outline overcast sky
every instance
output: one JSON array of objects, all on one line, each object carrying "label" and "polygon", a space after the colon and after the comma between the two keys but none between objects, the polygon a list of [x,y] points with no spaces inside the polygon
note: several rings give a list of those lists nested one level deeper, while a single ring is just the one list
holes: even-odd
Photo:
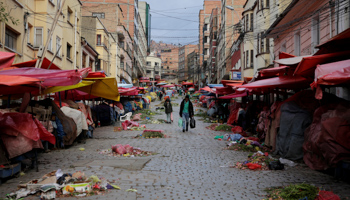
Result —
[{"label": "overcast sky", "polygon": [[[198,17],[199,11],[203,6],[203,0],[146,0],[150,7],[152,17],[151,18],[151,35],[152,39],[158,42],[162,41],[166,43],[172,43],[176,44],[180,43],[183,45],[191,43],[192,44],[198,44],[198,27],[199,21]],[[159,29],[175,29],[173,30],[157,30]]]}]

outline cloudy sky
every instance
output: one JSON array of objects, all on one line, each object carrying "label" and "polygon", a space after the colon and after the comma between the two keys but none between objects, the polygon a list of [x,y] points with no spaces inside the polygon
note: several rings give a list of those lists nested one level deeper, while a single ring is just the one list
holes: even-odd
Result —
[{"label": "cloudy sky", "polygon": [[152,29],[151,33],[152,39],[158,42],[162,41],[166,43],[172,43],[176,44],[181,43],[182,45],[189,44],[189,43],[194,44],[198,43],[198,17],[199,11],[203,6],[203,0],[145,0],[150,4],[151,12],[151,23]]}]

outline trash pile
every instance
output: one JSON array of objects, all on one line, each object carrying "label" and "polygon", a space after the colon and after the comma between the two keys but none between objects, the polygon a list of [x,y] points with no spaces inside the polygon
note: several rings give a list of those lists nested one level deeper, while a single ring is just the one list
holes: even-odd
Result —
[{"label": "trash pile", "polygon": [[122,123],[123,130],[128,130],[132,128],[133,127],[139,127],[139,123],[132,121],[126,120],[126,121]]},{"label": "trash pile", "polygon": [[120,189],[120,187],[113,184],[104,178],[98,178],[97,176],[93,175],[88,178],[83,172],[79,171],[72,174],[70,173],[63,173],[60,168],[56,171],[50,172],[39,179],[35,179],[25,184],[20,184],[18,191],[8,194],[7,197],[9,199],[20,199],[26,197],[30,195],[40,195],[40,199],[53,199],[58,198],[75,196],[76,197],[85,197],[89,196],[102,194],[108,190],[113,189]]},{"label": "trash pile", "polygon": [[266,200],[273,200],[292,199],[313,200],[340,200],[339,196],[330,191],[325,191],[315,186],[306,183],[303,183],[299,184],[293,184],[283,187],[278,187],[268,188],[264,190],[268,193]]},{"label": "trash pile", "polygon": [[146,126],[144,125],[139,126],[141,127],[133,127],[128,130],[135,131],[142,131],[146,129]]},{"label": "trash pile", "polygon": [[215,131],[215,129],[218,125],[219,124],[215,123],[213,124],[212,124],[206,127],[206,129],[212,130]]},{"label": "trash pile", "polygon": [[116,157],[144,157],[152,155],[156,155],[157,153],[152,152],[148,151],[144,151],[139,148],[133,147],[128,144],[124,145],[120,144],[119,144],[112,146],[112,149],[98,150],[100,155],[101,154]]},{"label": "trash pile", "polygon": [[247,160],[243,162],[237,162],[235,166],[232,166],[232,168],[244,169],[257,170],[269,170],[270,165],[275,163],[274,162],[274,161],[277,162],[275,159],[270,156],[269,155],[267,152],[264,153],[260,151],[257,152],[249,155]]},{"label": "trash pile", "polygon": [[165,135],[163,130],[143,130],[145,131],[141,134],[134,137],[135,138],[142,138],[146,139],[159,138],[169,138],[169,136]]},{"label": "trash pile", "polygon": [[215,127],[215,131],[222,131],[226,132],[231,131],[232,127],[233,128],[235,127],[231,125],[221,124],[223,125],[219,125]]}]

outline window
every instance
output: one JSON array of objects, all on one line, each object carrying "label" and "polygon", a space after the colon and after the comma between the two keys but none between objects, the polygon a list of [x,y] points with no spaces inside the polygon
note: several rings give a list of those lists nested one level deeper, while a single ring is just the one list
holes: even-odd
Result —
[{"label": "window", "polygon": [[95,45],[101,45],[101,35],[99,33],[97,36],[97,44]]},{"label": "window", "polygon": [[68,42],[67,45],[67,50],[66,55],[67,53],[67,58],[71,59],[72,55],[71,57],[71,51],[72,47]]},{"label": "window", "polygon": [[301,48],[300,45],[300,32],[299,32],[295,34],[294,37],[294,46],[295,44],[294,49],[294,54],[295,56],[299,56],[301,55],[300,48]]},{"label": "window", "polygon": [[266,7],[269,8],[269,2],[270,4],[269,0],[266,0]]},{"label": "window", "polygon": [[28,26],[27,31],[27,44],[33,45],[30,43],[32,43],[31,36],[32,33],[31,32],[33,28],[33,26],[31,24],[27,23],[27,28]]},{"label": "window", "polygon": [[312,21],[312,46],[313,48],[319,44],[320,40],[320,31],[319,16],[315,17]]},{"label": "window", "polygon": [[61,0],[57,0],[58,11],[61,7]]},{"label": "window", "polygon": [[[337,26],[336,27],[336,33],[338,34],[350,27],[350,11],[349,13],[350,5],[350,1],[348,0],[339,0],[335,1],[335,13],[340,13],[336,15]],[[348,2],[345,2],[346,1]]]},{"label": "window", "polygon": [[155,62],[155,66],[159,66],[159,63],[157,62]]},{"label": "window", "polygon": [[[50,51],[52,51],[52,37],[50,37],[50,38],[47,49]],[[50,35],[50,29],[48,29],[48,32],[47,37],[51,36]]]},{"label": "window", "polygon": [[270,42],[269,38],[265,38],[266,42],[266,50],[265,51],[266,53],[270,53]]},{"label": "window", "polygon": [[58,53],[57,54],[59,58],[61,55],[61,38],[57,36],[56,39],[56,51],[58,51]]},{"label": "window", "polygon": [[169,69],[169,66],[167,66],[167,69]]},{"label": "window", "polygon": [[34,32],[35,37],[34,38],[34,47],[40,47],[43,43],[43,28],[41,27],[35,27]]},{"label": "window", "polygon": [[92,15],[93,16],[97,17],[101,19],[105,19],[105,13],[103,12],[93,12]]},{"label": "window", "polygon": [[251,61],[250,59],[250,67],[252,67],[253,69],[254,65],[254,53],[252,49],[250,52]]},{"label": "window", "polygon": [[250,30],[253,31],[253,26],[254,23],[253,19],[254,21],[253,13],[251,13],[250,16]]},{"label": "window", "polygon": [[73,16],[73,12],[68,6],[67,9],[67,20],[71,25],[73,20],[73,18],[72,20]]},{"label": "window", "polygon": [[260,8],[263,9],[264,7],[264,0],[261,0],[261,4]]},{"label": "window", "polygon": [[264,53],[265,51],[265,40],[264,42],[265,39],[263,37],[263,33],[260,33],[260,53]]},{"label": "window", "polygon": [[18,34],[11,30],[7,28],[6,27],[5,36],[5,46],[13,50],[16,50],[17,44],[17,40]]},{"label": "window", "polygon": [[151,62],[146,62],[146,64],[147,66],[151,66]]},{"label": "window", "polygon": [[151,73],[151,70],[146,70],[147,75],[148,74]]},{"label": "window", "polygon": [[243,57],[242,61],[243,63],[243,67],[246,68],[245,61],[245,52],[243,52]]},{"label": "window", "polygon": [[281,46],[281,52],[286,52],[286,42],[284,42]]},{"label": "window", "polygon": [[245,30],[248,31],[248,26],[249,28],[248,23],[249,17],[248,13],[245,18],[245,28],[246,26]]},{"label": "window", "polygon": [[82,58],[82,68],[86,68],[86,62],[87,54],[84,52],[83,51]]},{"label": "window", "polygon": [[247,69],[249,66],[248,62],[249,64],[249,50],[247,50],[246,53],[246,65]]}]

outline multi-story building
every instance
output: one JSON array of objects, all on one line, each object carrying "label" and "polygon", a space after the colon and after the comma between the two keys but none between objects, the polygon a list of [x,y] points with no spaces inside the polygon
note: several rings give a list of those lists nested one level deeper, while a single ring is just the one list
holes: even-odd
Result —
[{"label": "multi-story building", "polygon": [[146,67],[147,65],[146,72],[147,77],[149,77],[151,81],[157,80],[161,79],[161,67],[162,63],[160,58],[156,56],[154,52],[152,52],[148,57],[147,55],[147,60]]},{"label": "multi-story building", "polygon": [[350,1],[340,0],[333,1],[330,5],[330,2],[325,0],[319,0],[299,1],[293,0],[292,3],[287,5],[285,9],[275,23],[270,26],[266,33],[268,38],[274,38],[274,50],[272,55],[277,59],[280,52],[285,52],[297,56],[313,55],[317,50],[317,45],[321,44],[347,29],[350,28],[350,15],[348,11],[350,5]]},{"label": "multi-story building", "polygon": [[81,68],[87,68],[87,67],[91,69],[92,71],[96,71],[95,68],[95,64],[99,54],[98,53],[86,40],[83,36],[81,39],[82,58],[81,62],[82,64]]},{"label": "multi-story building", "polygon": [[86,40],[99,54],[98,58],[96,62],[95,70],[98,71],[103,70],[107,76],[112,76],[116,75],[116,71],[111,66],[116,66],[116,62],[117,62],[116,58],[117,54],[116,49],[117,44],[116,40],[113,35],[109,33],[99,18],[95,16],[82,16],[82,23],[85,25],[82,28],[82,34]]},{"label": "multi-story building", "polygon": [[[110,23],[112,23],[105,27],[108,27],[112,33],[116,30],[118,25],[124,25],[125,29],[128,31],[132,38],[133,43],[132,54],[132,74],[133,82],[137,84],[138,78],[144,76],[145,72],[147,52],[147,40],[146,33],[143,27],[139,12],[138,5],[138,0],[117,0],[105,2],[104,0],[90,0],[88,1],[84,1],[84,5],[83,9],[87,10],[90,16],[92,15],[100,17],[98,18],[103,18]],[[119,16],[119,8],[122,12],[122,17]],[[120,61],[116,62],[119,63]]]},{"label": "multi-story building", "polygon": [[217,77],[216,73],[217,71],[217,41],[218,31],[218,27],[220,24],[221,18],[219,17],[220,9],[221,8],[214,8],[210,17],[209,24],[210,29],[209,38],[209,58],[207,61],[207,65],[209,69],[209,74],[208,78],[210,79],[208,81],[210,84],[211,80],[216,79],[215,77]]},{"label": "multi-story building", "polygon": [[132,39],[129,33],[125,28],[123,25],[121,25],[117,27],[118,35],[118,43],[119,47],[118,56],[120,59],[120,65],[119,63],[120,69],[120,80],[123,80],[128,83],[132,83],[132,58],[133,46]]},{"label": "multi-story building", "polygon": [[[198,62],[199,57],[198,56],[198,49],[195,50],[188,54],[187,58],[188,76],[188,80],[186,81],[189,81],[193,83],[197,83],[195,82],[198,81],[198,79],[197,79],[199,71]],[[196,74],[197,76],[195,76]]]},{"label": "multi-story building", "polygon": [[179,82],[187,81],[188,79],[188,72],[189,70],[187,60],[187,55],[196,50],[198,50],[198,45],[186,45],[179,48],[179,66],[178,70],[179,78]]},{"label": "multi-story building", "polygon": [[161,50],[160,56],[162,60],[162,79],[163,79],[171,83],[177,83],[178,81],[177,77],[178,73],[178,68],[179,62],[178,64],[179,54],[179,48],[176,47],[174,48],[165,49]]},{"label": "multi-story building", "polygon": [[292,0],[288,0],[279,2],[271,2],[268,0],[254,1],[256,0],[248,0],[244,6],[244,10],[242,14],[243,18],[242,19],[243,24],[242,27],[244,35],[243,40],[241,43],[240,52],[241,50],[241,59],[242,63],[241,66],[242,73],[244,80],[248,81],[261,69],[266,68],[273,65],[274,56],[272,52],[273,52],[273,39],[266,39],[264,36],[266,30],[276,21],[276,17],[278,16],[288,7]]},{"label": "multi-story building", "polygon": [[[16,53],[16,57],[13,63],[17,63],[35,59],[39,56],[46,58],[62,69],[72,69],[81,68],[82,64],[81,37],[80,31],[81,21],[81,11],[80,13],[81,3],[79,0],[66,1],[63,6],[61,1],[47,0],[30,2],[22,0],[11,1],[5,0],[0,0],[3,4],[5,10],[16,22],[14,25],[10,19],[8,22],[0,21],[0,50],[3,51]],[[62,6],[62,11],[58,16],[58,21],[51,38],[47,40],[56,14]],[[48,40],[46,51],[41,51],[45,45]]]},{"label": "multi-story building", "polygon": [[220,83],[222,79],[229,79],[229,73],[231,69],[231,59],[230,61],[231,56],[230,49],[235,40],[238,38],[240,30],[240,24],[239,22],[241,18],[241,14],[243,10],[243,6],[247,0],[221,0],[221,4],[220,27],[218,34],[217,61],[217,71],[215,71],[216,77],[214,77],[213,82]]},{"label": "multi-story building", "polygon": [[147,40],[147,51],[150,52],[151,36],[151,21],[150,6],[147,2],[141,1],[139,1],[138,8],[139,6],[139,11],[142,23],[144,29],[146,34],[145,33]]},{"label": "multi-story building", "polygon": [[207,61],[209,58],[209,27],[210,19],[209,21],[212,11],[212,9],[221,7],[221,0],[204,0],[203,7],[204,8],[199,11],[199,56],[200,54],[199,62],[202,82],[206,83],[209,81],[204,79],[206,78],[206,77],[209,73],[209,68],[207,65]]}]

